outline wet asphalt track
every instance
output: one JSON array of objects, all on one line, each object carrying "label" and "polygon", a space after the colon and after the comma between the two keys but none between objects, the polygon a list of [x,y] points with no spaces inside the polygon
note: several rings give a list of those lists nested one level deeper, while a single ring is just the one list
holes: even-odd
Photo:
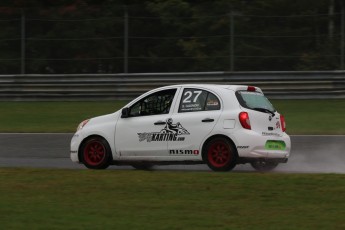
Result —
[{"label": "wet asphalt track", "polygon": [[[71,162],[69,158],[69,145],[72,134],[14,134],[0,133],[0,167],[27,167],[50,168],[79,169],[85,169],[85,167]],[[335,136],[302,136],[291,136],[292,142],[292,151],[288,163],[279,165],[275,172],[303,172],[340,173],[345,173],[345,135]],[[172,170],[185,171],[189,170],[198,171],[210,171],[206,165],[181,165],[175,166],[155,166],[153,170]],[[244,165],[239,165],[235,167],[234,171],[253,171],[249,164]],[[133,170],[130,166],[112,166],[108,169],[124,169]]]}]

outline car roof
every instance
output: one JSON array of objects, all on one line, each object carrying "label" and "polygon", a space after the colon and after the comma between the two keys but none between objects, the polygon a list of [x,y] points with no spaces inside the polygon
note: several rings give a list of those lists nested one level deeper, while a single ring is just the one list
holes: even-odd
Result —
[{"label": "car roof", "polygon": [[[229,89],[234,91],[243,90],[247,90],[248,88],[248,86],[246,85],[230,85],[212,84],[181,84],[177,85],[172,85],[168,87],[183,87],[188,88],[188,87],[195,88],[206,88],[215,90],[220,89]],[[263,93],[262,92],[262,90],[260,88],[253,86],[251,87],[255,87],[255,91]],[[165,87],[161,87],[164,88],[166,88]],[[167,87],[169,86],[165,86]]]},{"label": "car roof", "polygon": [[[212,84],[178,84],[174,85],[168,85],[166,86],[153,89],[139,96],[130,102],[125,106],[123,107],[128,107],[136,102],[141,98],[146,96],[154,92],[161,91],[159,90],[171,89],[172,87],[195,88],[208,89],[215,92],[219,91],[219,90],[223,91],[224,90],[231,90],[235,91],[235,92],[240,90],[243,91],[252,91],[254,90],[249,90],[249,86],[243,85],[230,85]],[[261,89],[255,86],[255,90],[257,92],[263,93]],[[254,87],[254,86],[250,86],[253,87]]]}]

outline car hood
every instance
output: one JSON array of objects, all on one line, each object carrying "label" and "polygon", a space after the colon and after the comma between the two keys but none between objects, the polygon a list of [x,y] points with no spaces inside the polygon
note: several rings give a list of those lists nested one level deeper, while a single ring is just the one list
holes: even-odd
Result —
[{"label": "car hood", "polygon": [[106,126],[110,127],[115,125],[120,113],[117,110],[117,112],[100,116],[91,118],[90,120],[84,128],[84,131],[90,130],[91,129],[95,131],[96,130],[102,130],[103,127]]}]

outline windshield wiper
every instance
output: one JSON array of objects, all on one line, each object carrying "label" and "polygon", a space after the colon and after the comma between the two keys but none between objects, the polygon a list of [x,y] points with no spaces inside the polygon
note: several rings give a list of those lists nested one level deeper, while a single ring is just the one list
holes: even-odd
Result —
[{"label": "windshield wiper", "polygon": [[261,112],[270,113],[272,116],[273,118],[275,115],[276,114],[272,111],[268,109],[264,108],[253,108],[253,110],[260,111]]}]

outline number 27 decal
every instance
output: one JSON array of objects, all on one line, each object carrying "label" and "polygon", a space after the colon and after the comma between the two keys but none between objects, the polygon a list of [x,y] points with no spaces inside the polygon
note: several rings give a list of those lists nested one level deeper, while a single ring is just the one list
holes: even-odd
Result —
[{"label": "number 27 decal", "polygon": [[[201,90],[197,90],[195,91],[187,91],[184,93],[185,99],[184,98],[183,103],[191,103],[191,102],[195,103],[202,92]],[[193,96],[194,94],[194,98]]]}]

